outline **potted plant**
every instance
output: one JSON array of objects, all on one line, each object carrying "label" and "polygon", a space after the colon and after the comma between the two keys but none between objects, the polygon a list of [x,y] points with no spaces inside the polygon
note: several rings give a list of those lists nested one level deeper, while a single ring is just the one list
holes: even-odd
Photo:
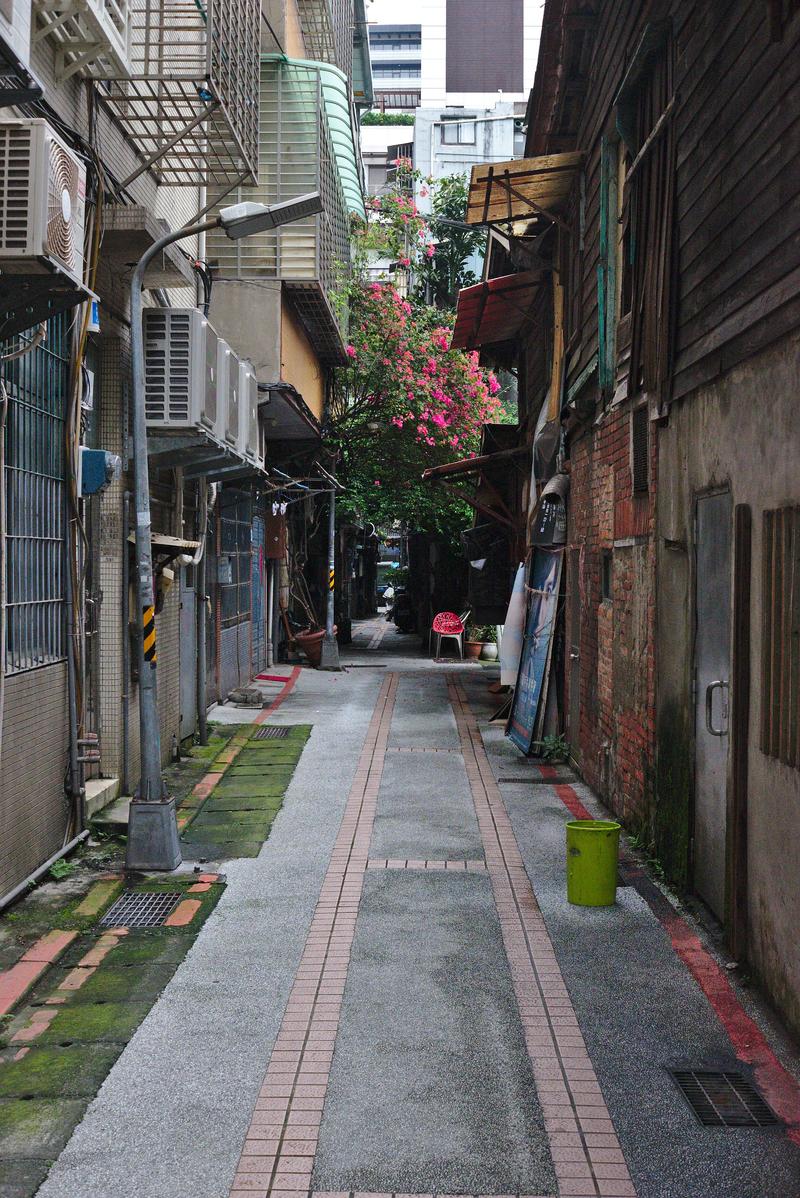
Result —
[{"label": "potted plant", "polygon": [[497,634],[492,624],[467,624],[467,634],[463,643],[463,654],[467,659],[486,658],[486,649],[495,649],[491,657],[497,657],[497,642]]},{"label": "potted plant", "polygon": [[465,631],[464,652],[465,659],[474,660],[479,659],[484,643],[482,638],[483,626],[468,624]]},{"label": "potted plant", "polygon": [[482,630],[483,636],[483,642],[479,657],[483,660],[488,660],[492,661],[496,660],[498,656],[497,637],[496,625],[485,625]]}]

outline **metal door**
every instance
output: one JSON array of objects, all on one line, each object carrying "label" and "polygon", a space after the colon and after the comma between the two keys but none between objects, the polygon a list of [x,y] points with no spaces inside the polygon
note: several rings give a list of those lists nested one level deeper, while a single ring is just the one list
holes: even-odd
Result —
[{"label": "metal door", "polygon": [[581,551],[578,547],[569,551],[568,597],[570,634],[569,653],[568,729],[567,734],[570,747],[570,756],[578,764],[580,760],[580,744],[579,740],[580,722],[580,685],[581,681],[580,660],[580,618],[581,612],[580,589],[580,573]]},{"label": "metal door", "polygon": [[731,495],[727,491],[697,497],[695,533],[696,553],[695,596],[696,628],[695,651],[695,798],[693,870],[695,889],[719,918],[724,921],[726,892],[727,783],[730,656],[731,528],[732,510]]},{"label": "metal door", "polygon": [[180,576],[180,735],[181,740],[194,734],[197,724],[196,683],[197,658],[196,645],[196,599],[194,587],[194,566],[181,567]]},{"label": "metal door", "polygon": [[257,674],[266,668],[266,650],[264,614],[264,584],[265,574],[264,565],[265,527],[263,517],[255,514],[251,527],[251,585],[252,621],[252,674]]}]

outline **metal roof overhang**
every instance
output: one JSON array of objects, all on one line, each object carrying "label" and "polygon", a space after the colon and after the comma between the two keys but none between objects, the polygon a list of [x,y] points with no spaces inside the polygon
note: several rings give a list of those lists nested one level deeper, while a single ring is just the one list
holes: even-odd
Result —
[{"label": "metal roof overhang", "polygon": [[260,388],[259,401],[259,414],[265,427],[266,442],[274,441],[285,442],[318,441],[321,437],[321,426],[308,407],[299,392],[289,383],[281,381]]},{"label": "metal roof overhang", "polygon": [[208,430],[201,426],[179,429],[155,428],[148,430],[148,458],[155,468],[162,469],[182,466],[186,479],[205,478],[211,481],[224,481],[248,477],[266,477],[267,473],[263,466],[243,456],[233,447],[220,441]]},{"label": "metal roof overhang", "polygon": [[542,276],[539,272],[528,271],[487,280],[475,285],[461,290],[458,297],[456,320],[451,339],[451,349],[473,349],[481,345],[498,344],[513,339],[527,318]]},{"label": "metal roof overhang", "polygon": [[480,164],[472,168],[466,217],[467,224],[477,225],[507,225],[510,221],[516,236],[525,231],[529,225],[542,220],[558,221],[560,212],[566,204],[575,174],[582,164],[584,156],[580,151],[498,163]]}]

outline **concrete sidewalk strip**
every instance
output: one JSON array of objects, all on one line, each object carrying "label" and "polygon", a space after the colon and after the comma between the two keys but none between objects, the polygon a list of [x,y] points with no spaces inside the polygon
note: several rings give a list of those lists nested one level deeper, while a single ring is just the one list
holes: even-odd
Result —
[{"label": "concrete sidewalk strip", "polygon": [[[480,828],[485,844],[486,858],[529,1053],[554,1156],[560,1194],[578,1198],[635,1198],[636,1194],[545,925],[523,863],[507,811],[489,763],[477,723],[471,711],[462,685],[452,675],[448,683],[449,697],[454,710]],[[607,1151],[615,1155],[609,1163]]]},{"label": "concrete sidewalk strip", "polygon": [[397,687],[396,675],[385,678],[368,731],[300,962],[230,1192],[232,1198],[245,1194],[253,1198],[310,1190],[313,1165],[360,898],[386,746]]}]

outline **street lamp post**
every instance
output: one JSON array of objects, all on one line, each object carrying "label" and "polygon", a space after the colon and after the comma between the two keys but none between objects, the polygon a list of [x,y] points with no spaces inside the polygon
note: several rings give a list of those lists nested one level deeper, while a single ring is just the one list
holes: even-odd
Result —
[{"label": "street lamp post", "polygon": [[321,196],[316,192],[272,206],[247,201],[221,210],[217,216],[168,233],[149,247],[137,264],[130,284],[131,342],[136,573],[138,598],[137,617],[139,635],[139,680],[140,780],[130,807],[126,860],[127,869],[173,870],[181,862],[174,799],[166,794],[161,769],[161,746],[157,699],[157,666],[154,581],[153,574],[145,394],[144,349],[142,319],[142,294],[145,271],[150,262],[170,244],[220,226],[231,239],[238,239],[322,212]]}]

